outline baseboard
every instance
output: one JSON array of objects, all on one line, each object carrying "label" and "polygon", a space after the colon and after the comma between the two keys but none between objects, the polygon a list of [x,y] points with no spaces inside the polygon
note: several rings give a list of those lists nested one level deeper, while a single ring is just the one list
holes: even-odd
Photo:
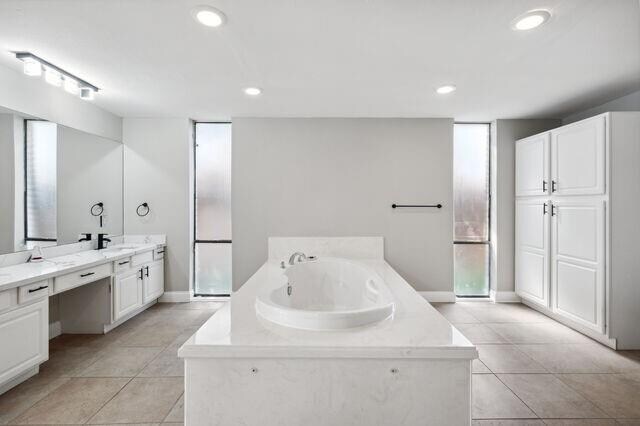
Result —
[{"label": "baseboard", "polygon": [[171,292],[166,292],[159,298],[158,302],[163,303],[185,303],[190,301],[191,295],[190,291],[169,291]]},{"label": "baseboard", "polygon": [[515,292],[509,291],[500,291],[490,290],[490,299],[497,303],[520,303],[521,299]]},{"label": "baseboard", "polygon": [[456,299],[454,292],[442,291],[418,291],[419,294],[429,302],[442,303],[455,303]]},{"label": "baseboard", "polygon": [[52,339],[60,335],[61,335],[61,322],[59,321],[54,321],[56,322],[49,323],[49,339]]}]

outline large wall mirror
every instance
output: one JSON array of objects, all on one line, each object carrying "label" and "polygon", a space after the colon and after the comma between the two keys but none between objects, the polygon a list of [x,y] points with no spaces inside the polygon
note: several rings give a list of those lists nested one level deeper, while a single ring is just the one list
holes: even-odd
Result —
[{"label": "large wall mirror", "polygon": [[123,235],[123,145],[115,141],[9,110],[0,108],[0,195],[3,206],[0,210],[0,254],[28,250],[34,247],[66,244],[77,242],[83,233],[105,233],[111,235]]}]

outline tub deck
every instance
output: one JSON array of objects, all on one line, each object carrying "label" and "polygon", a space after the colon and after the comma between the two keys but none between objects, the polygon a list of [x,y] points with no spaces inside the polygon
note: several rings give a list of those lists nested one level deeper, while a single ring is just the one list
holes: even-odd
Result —
[{"label": "tub deck", "polygon": [[[280,326],[260,318],[255,311],[255,299],[259,286],[282,285],[274,276],[282,276],[278,257],[274,257],[260,268],[231,299],[230,303],[215,313],[179,350],[178,355],[185,359],[185,420],[187,425],[303,425],[307,426],[326,425],[469,425],[471,421],[471,363],[478,355],[475,347],[382,259],[376,259],[356,259],[376,271],[386,283],[394,298],[395,310],[393,317],[373,325],[343,330],[323,331],[307,331]],[[331,252],[338,258],[342,253]]]}]

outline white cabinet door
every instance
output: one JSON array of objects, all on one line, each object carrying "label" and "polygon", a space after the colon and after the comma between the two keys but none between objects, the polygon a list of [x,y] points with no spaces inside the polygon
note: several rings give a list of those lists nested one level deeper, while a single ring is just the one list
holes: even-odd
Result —
[{"label": "white cabinet door", "polygon": [[547,194],[549,190],[548,179],[549,149],[550,133],[545,133],[516,141],[516,196],[537,196]]},{"label": "white cabinet door", "polygon": [[519,296],[549,308],[549,227],[550,205],[547,200],[518,200],[516,204],[516,223],[515,284],[516,292]]},{"label": "white cabinet door", "polygon": [[592,329],[602,333],[605,327],[604,318],[605,283],[604,270],[604,258],[605,208],[604,201],[554,201],[552,221],[552,277],[553,311]]},{"label": "white cabinet door", "polygon": [[143,305],[142,298],[142,269],[132,269],[124,273],[117,275],[114,280],[113,304],[114,308],[114,320],[118,320]]},{"label": "white cabinet door", "polygon": [[598,116],[588,120],[551,131],[552,142],[551,155],[551,169],[552,191],[553,195],[580,195],[603,194],[605,190],[605,152],[606,144],[605,125],[606,121],[604,116]]},{"label": "white cabinet door", "polygon": [[143,286],[144,292],[143,303],[145,304],[161,296],[164,292],[164,263],[162,259],[153,263],[149,264],[144,267],[145,274]]},{"label": "white cabinet door", "polygon": [[0,385],[48,359],[48,297],[36,302],[10,311],[0,315],[0,359]]}]

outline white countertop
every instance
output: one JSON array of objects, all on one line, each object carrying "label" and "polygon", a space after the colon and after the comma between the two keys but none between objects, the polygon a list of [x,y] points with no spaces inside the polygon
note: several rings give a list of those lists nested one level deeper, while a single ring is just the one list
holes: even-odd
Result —
[{"label": "white countertop", "polygon": [[67,255],[49,258],[37,263],[24,263],[0,268],[0,291],[61,275],[74,272],[78,270],[106,263],[158,248],[165,244],[133,243],[117,244],[102,250],[86,250]]},{"label": "white countertop", "polygon": [[389,265],[383,260],[359,260],[374,269],[386,282],[395,299],[396,309],[393,317],[377,324],[353,329],[334,331],[308,331],[278,326],[259,318],[255,311],[255,298],[258,287],[268,281],[268,274],[281,273],[277,262],[266,262],[226,304],[209,319],[179,350],[179,356],[185,358],[224,358],[247,357],[288,358],[295,357],[324,358],[390,358],[475,359],[478,355],[475,347],[433,307],[425,300]]}]

